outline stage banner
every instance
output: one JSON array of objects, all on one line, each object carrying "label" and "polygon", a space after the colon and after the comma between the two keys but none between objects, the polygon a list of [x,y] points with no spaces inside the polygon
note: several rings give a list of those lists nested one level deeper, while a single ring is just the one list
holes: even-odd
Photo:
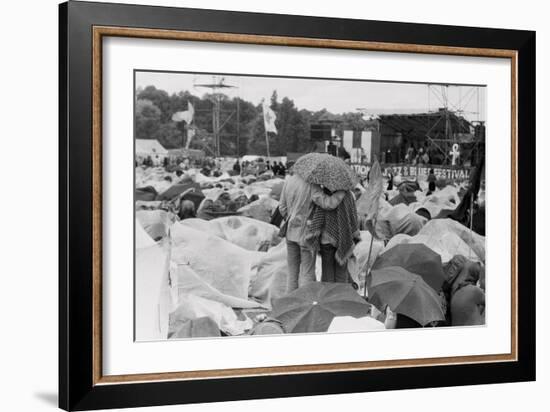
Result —
[{"label": "stage banner", "polygon": [[[391,171],[394,176],[400,176],[408,178],[425,177],[427,176],[432,168],[436,177],[441,179],[462,180],[469,179],[471,167],[432,165],[413,165],[402,163],[394,164],[396,163],[387,164],[380,164],[385,176]],[[371,167],[371,164],[365,164],[353,163],[351,166],[359,176],[366,177]]]}]

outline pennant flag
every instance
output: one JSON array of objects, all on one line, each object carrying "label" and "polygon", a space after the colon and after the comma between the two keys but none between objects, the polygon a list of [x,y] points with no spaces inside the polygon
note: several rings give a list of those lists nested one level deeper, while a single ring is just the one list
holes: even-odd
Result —
[{"label": "pennant flag", "polygon": [[377,159],[372,166],[369,173],[369,182],[365,192],[361,195],[357,201],[357,209],[359,217],[366,222],[368,228],[372,235],[378,238],[381,237],[376,233],[375,226],[379,209],[380,199],[383,192],[383,178],[380,166]]},{"label": "pennant flag", "polygon": [[275,124],[276,116],[273,110],[264,102],[263,104],[263,108],[264,124],[266,132],[270,132],[277,133],[277,130]]},{"label": "pennant flag", "polygon": [[194,113],[194,108],[190,101],[189,103],[188,101],[188,110],[186,111],[182,111],[174,113],[172,117],[172,121],[179,122],[183,121],[189,124],[193,121]]},{"label": "pennant flag", "polygon": [[476,200],[481,186],[481,182],[482,170],[484,165],[484,161],[485,157],[481,156],[476,166],[474,171],[471,176],[469,182],[469,188],[472,192],[474,196],[474,200]]},{"label": "pennant flag", "polygon": [[484,157],[481,157],[473,172],[470,177],[469,184],[469,188],[463,196],[461,201],[452,213],[447,216],[449,218],[459,222],[469,227],[471,222],[472,202],[476,200],[481,186],[481,177],[484,164]]}]

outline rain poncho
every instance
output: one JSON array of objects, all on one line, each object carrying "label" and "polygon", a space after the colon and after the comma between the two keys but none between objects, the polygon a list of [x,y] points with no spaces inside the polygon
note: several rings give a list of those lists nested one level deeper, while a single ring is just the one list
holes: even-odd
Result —
[{"label": "rain poncho", "polygon": [[136,249],[135,262],[135,330],[136,339],[141,341],[166,339],[168,335],[168,315],[172,311],[174,303],[171,292],[169,278],[169,254],[167,245],[158,245]]},{"label": "rain poncho", "polygon": [[182,266],[187,264],[199,278],[222,294],[237,298],[246,301],[248,297],[248,291],[253,265],[257,259],[257,254],[242,248],[217,236],[197,230],[176,222],[170,229],[172,245],[171,260],[171,266],[177,265]]},{"label": "rain poncho", "polygon": [[174,214],[163,210],[141,210],[136,212],[136,218],[146,232],[150,235],[153,240],[158,240],[165,237],[168,233],[168,230],[171,225],[176,219]]},{"label": "rain poncho", "polygon": [[135,245],[136,249],[139,249],[149,247],[155,245],[155,241],[151,237],[143,228],[140,222],[136,218],[135,225]]},{"label": "rain poncho", "polygon": [[367,231],[361,231],[361,241],[356,244],[354,249],[353,256],[348,262],[347,265],[348,271],[353,280],[359,285],[361,285],[361,279],[364,279],[365,271],[372,266],[378,255],[380,254],[384,247],[384,242],[378,239],[373,239],[372,249],[370,254],[370,258],[367,264],[367,260],[369,257],[369,252],[372,235]]},{"label": "rain poncho", "polygon": [[178,323],[182,324],[189,320],[195,320],[203,317],[207,317],[213,321],[217,325],[219,329],[230,335],[240,335],[252,328],[253,322],[248,318],[240,321],[234,311],[229,307],[221,303],[217,302],[192,294],[188,294],[180,297],[180,303],[176,310],[170,316],[175,330]]},{"label": "rain poncho", "polygon": [[[285,243],[282,242],[278,245],[271,248],[266,252],[257,252],[258,260],[253,267],[253,275],[251,279],[249,294],[251,298],[267,306],[271,306],[271,301],[285,295],[287,291],[288,266],[287,265],[287,248]],[[316,279],[321,280],[321,258],[317,255],[316,262]]]},{"label": "rain poncho", "polygon": [[[426,224],[422,229],[420,233],[427,236],[436,237],[446,233],[452,233],[459,237],[464,243],[467,249],[465,249],[466,253],[454,253],[457,254],[461,254],[474,261],[485,262],[485,237],[478,234],[461,224],[451,219],[433,219]],[[471,253],[469,249],[471,249],[473,253]]]},{"label": "rain poncho", "polygon": [[422,228],[427,221],[427,219],[413,212],[410,208],[403,204],[401,204],[394,206],[389,205],[387,202],[381,201],[381,207],[379,211],[374,230],[377,237],[381,239],[390,239],[399,234],[404,234],[412,236],[416,235]]},{"label": "rain poncho", "polygon": [[265,222],[269,222],[272,214],[278,205],[277,201],[271,198],[267,197],[263,197],[237,210],[241,215],[259,220]]},{"label": "rain poncho", "polygon": [[[177,290],[177,297],[176,301],[180,301],[182,297],[192,293],[195,296],[200,296],[206,299],[220,303],[229,307],[240,308],[257,308],[262,306],[259,302],[234,296],[216,288],[219,285],[214,285],[194,270],[190,264],[183,264],[176,261],[171,261],[170,266],[170,270],[171,276],[174,280],[174,285]],[[224,273],[220,278],[227,277]]]},{"label": "rain poncho", "polygon": [[243,248],[250,251],[266,250],[270,247],[279,243],[281,239],[278,237],[279,228],[270,224],[247,217],[237,216],[229,216],[206,221],[202,219],[187,219],[180,222],[181,225],[187,226],[219,237]]},{"label": "rain poncho", "polygon": [[281,297],[286,294],[288,273],[287,258],[287,250],[285,242],[269,249],[266,253],[262,253],[259,257],[259,261],[255,267],[255,271],[251,281],[249,293],[251,297],[270,306],[272,299]]},{"label": "rain poncho", "polygon": [[334,240],[336,249],[335,256],[336,261],[341,265],[346,264],[353,251],[355,245],[355,241],[359,236],[359,228],[357,211],[354,196],[348,191],[336,209],[330,210],[325,210],[317,206],[314,209],[308,221],[308,226],[306,238],[308,242],[312,242],[315,249],[320,243],[324,243],[321,234],[322,232],[326,232],[328,237]]},{"label": "rain poncho", "polygon": [[460,202],[458,195],[458,189],[453,186],[447,186],[447,187],[428,196],[417,196],[418,201],[410,204],[409,207],[415,212],[422,208],[426,209],[429,213],[431,218],[435,218],[443,211],[451,211],[455,209]]},{"label": "rain poncho", "polygon": [[385,248],[387,250],[396,245],[402,243],[420,243],[424,244],[440,255],[443,263],[449,262],[455,254],[461,254],[473,261],[484,262],[485,258],[485,242],[483,237],[470,230],[459,223],[449,219],[435,219],[428,222],[417,235],[413,236],[402,234],[397,235],[390,239]]}]

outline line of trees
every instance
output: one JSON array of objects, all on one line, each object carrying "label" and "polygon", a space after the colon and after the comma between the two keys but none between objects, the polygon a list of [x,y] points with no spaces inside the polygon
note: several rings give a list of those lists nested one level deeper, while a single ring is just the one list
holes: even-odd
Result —
[{"label": "line of trees", "polygon": [[[177,123],[170,120],[175,112],[187,110],[189,101],[194,107],[195,113],[193,123],[197,131],[189,147],[203,150],[214,147],[212,131],[212,96],[208,94],[198,98],[187,91],[171,94],[154,86],[147,86],[136,91],[135,114],[135,139],[156,139],[167,149],[183,147],[185,140],[185,126],[183,122]],[[275,156],[282,156],[290,152],[306,152],[314,150],[316,143],[310,140],[310,125],[323,120],[338,120],[340,129],[361,130],[368,126],[359,113],[333,114],[324,109],[315,112],[304,109],[298,109],[290,98],[284,97],[280,100],[275,90],[271,97],[270,105],[277,117],[275,123],[278,133],[269,135],[270,153]],[[261,104],[256,105],[238,97],[230,98],[221,94],[221,111],[220,115],[221,155],[266,154],[266,147],[262,108]],[[239,108],[239,124],[237,124],[237,104]]]}]

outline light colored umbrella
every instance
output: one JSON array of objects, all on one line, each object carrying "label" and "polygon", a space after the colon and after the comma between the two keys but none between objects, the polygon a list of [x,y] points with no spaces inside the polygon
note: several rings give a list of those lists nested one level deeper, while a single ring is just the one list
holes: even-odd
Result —
[{"label": "light colored umbrella", "polygon": [[321,185],[332,192],[342,190],[351,190],[358,184],[358,178],[355,172],[340,158],[324,153],[310,153],[300,157],[293,166],[293,171],[305,180],[310,183]]}]

